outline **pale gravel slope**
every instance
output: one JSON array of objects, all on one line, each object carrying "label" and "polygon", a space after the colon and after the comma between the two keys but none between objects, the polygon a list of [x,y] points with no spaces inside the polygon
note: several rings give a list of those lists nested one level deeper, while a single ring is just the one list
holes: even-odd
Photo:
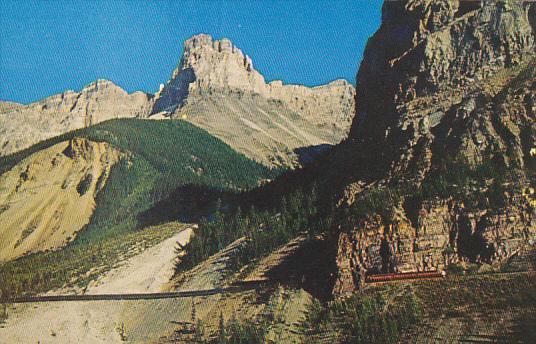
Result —
[{"label": "pale gravel slope", "polygon": [[166,283],[173,277],[176,254],[175,247],[177,242],[184,246],[189,241],[192,231],[191,227],[180,232],[174,236],[150,248],[126,261],[123,265],[107,273],[101,278],[89,285],[86,294],[138,293],[148,293],[159,292]]},{"label": "pale gravel slope", "polygon": [[96,205],[95,198],[105,184],[112,168],[120,159],[120,152],[105,143],[98,143],[83,139],[74,139],[69,141],[62,142],[33,154],[23,160],[7,172],[0,176],[0,239],[0,262],[10,260],[31,252],[60,248],[75,238],[78,231],[89,222]]}]

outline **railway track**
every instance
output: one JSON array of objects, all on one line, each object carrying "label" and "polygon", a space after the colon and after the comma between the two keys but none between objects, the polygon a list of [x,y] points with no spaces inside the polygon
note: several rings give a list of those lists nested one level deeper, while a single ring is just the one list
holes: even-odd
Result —
[{"label": "railway track", "polygon": [[71,295],[54,295],[32,296],[24,296],[6,300],[0,300],[0,303],[18,304],[23,303],[58,302],[100,301],[115,301],[138,300],[154,300],[159,299],[184,298],[210,296],[220,294],[241,292],[261,288],[267,284],[266,280],[254,281],[243,282],[239,284],[218,288],[202,290],[152,293],[115,294],[93,294]]},{"label": "railway track", "polygon": [[[45,302],[70,302],[93,301],[116,301],[139,300],[151,300],[177,298],[185,298],[211,296],[219,294],[234,293],[263,288],[278,282],[269,280],[254,280],[252,281],[242,281],[226,287],[201,290],[153,293],[108,294],[57,295],[27,296],[18,297],[11,299],[0,299],[0,304],[42,303]],[[380,278],[367,281],[367,284],[381,284],[397,282],[412,282],[416,280],[446,278],[470,278],[480,276],[502,276],[528,274],[535,274],[536,271],[515,271],[513,272],[503,272],[474,275],[460,276],[440,276],[440,274],[431,276],[420,276],[417,278],[407,278],[411,276],[403,276],[403,278]]]}]

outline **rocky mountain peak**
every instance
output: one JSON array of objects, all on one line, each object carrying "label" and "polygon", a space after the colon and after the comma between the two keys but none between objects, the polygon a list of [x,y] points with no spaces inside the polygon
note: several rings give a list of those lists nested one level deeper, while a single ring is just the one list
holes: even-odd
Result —
[{"label": "rocky mountain peak", "polygon": [[262,75],[254,68],[251,58],[245,54],[228,39],[215,40],[210,35],[200,34],[185,40],[183,54],[178,66],[173,72],[171,78],[157,94],[153,113],[166,112],[173,113],[176,109],[181,108],[192,95],[212,93],[245,93],[256,94],[268,99],[273,99],[285,102],[291,109],[307,117],[318,116],[318,107],[329,107],[335,121],[349,123],[340,125],[348,128],[352,115],[352,109],[348,106],[353,106],[355,92],[353,86],[344,80],[337,80],[329,84],[312,88],[299,85],[286,85],[278,80],[267,83]]},{"label": "rocky mountain peak", "polygon": [[215,51],[219,53],[228,54],[236,54],[245,57],[241,50],[236,47],[228,38],[222,38],[221,40],[217,40],[213,39],[211,35],[205,34],[199,34],[191,37],[184,42],[184,56],[188,56],[195,51],[204,50],[211,51]]},{"label": "rocky mountain peak", "polygon": [[266,85],[263,76],[254,69],[250,58],[239,49],[228,39],[215,40],[209,35],[201,34],[192,37],[184,42],[183,54],[178,67],[174,70],[171,78],[158,95],[154,112],[168,111],[172,112],[176,108],[182,106],[190,93],[197,93],[205,91],[248,91],[258,93],[265,93]]},{"label": "rocky mountain peak", "polygon": [[117,90],[121,92],[127,93],[127,92],[117,85],[111,81],[106,79],[98,79],[93,82],[87,85],[82,88],[81,93],[85,92],[96,91],[102,91],[106,89],[110,89]]},{"label": "rocky mountain peak", "polygon": [[338,143],[346,137],[353,117],[355,100],[355,88],[345,80],[336,80],[328,84],[314,87],[284,84],[280,79],[266,83],[264,76],[254,68],[251,58],[226,38],[215,40],[210,35],[200,34],[185,41],[181,58],[169,81],[161,87],[155,98],[151,118],[165,118],[169,117],[185,119],[205,129],[247,155],[273,166],[298,164],[296,149]]},{"label": "rocky mountain peak", "polygon": [[135,92],[130,94],[109,80],[99,79],[82,88],[79,92],[69,90],[27,105],[18,104],[16,105],[0,104],[0,155],[6,155],[27,148],[35,143],[66,132],[96,124],[110,119],[121,118],[147,117],[152,105],[152,96],[141,92]]},{"label": "rocky mountain peak", "polygon": [[184,52],[181,61],[181,65],[182,69],[186,69],[191,68],[198,71],[199,87],[218,88],[251,88],[255,89],[254,82],[264,83],[264,78],[253,67],[252,60],[233,44],[229,39],[225,38],[218,40],[213,39],[210,35],[204,34],[198,34],[185,41],[184,46]]}]

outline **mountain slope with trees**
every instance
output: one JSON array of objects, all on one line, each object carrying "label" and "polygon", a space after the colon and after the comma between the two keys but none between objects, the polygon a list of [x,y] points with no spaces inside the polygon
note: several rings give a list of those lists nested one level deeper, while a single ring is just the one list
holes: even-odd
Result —
[{"label": "mountain slope with trees", "polygon": [[[77,138],[82,138],[91,142],[103,142],[120,152],[121,159],[110,169],[104,184],[95,196],[95,207],[87,225],[78,229],[76,235],[66,247],[57,251],[31,254],[0,265],[0,285],[7,290],[17,290],[24,293],[35,292],[54,285],[73,273],[66,264],[69,256],[117,239],[125,235],[130,235],[146,226],[146,221],[160,223],[158,218],[140,220],[142,213],[151,209],[176,190],[186,192],[191,188],[233,194],[258,186],[264,180],[273,179],[280,171],[267,168],[250,160],[203,130],[183,121],[156,121],[132,119],[122,119],[105,122],[42,142],[28,149],[10,156],[0,158],[2,172],[10,170],[26,158],[57,144]],[[34,288],[40,276],[47,275],[50,283]],[[189,219],[189,211],[176,215],[185,221]],[[200,195],[188,195],[193,202]],[[78,268],[74,274],[84,274]],[[92,266],[82,268],[89,270]]]}]

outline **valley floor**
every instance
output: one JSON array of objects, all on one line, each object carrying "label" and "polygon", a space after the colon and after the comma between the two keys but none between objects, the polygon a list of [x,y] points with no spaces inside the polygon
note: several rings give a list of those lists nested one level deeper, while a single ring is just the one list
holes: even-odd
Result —
[{"label": "valley floor", "polygon": [[[275,343],[354,343],[458,343],[467,342],[490,343],[525,343],[536,337],[533,326],[536,319],[536,291],[535,254],[511,266],[512,272],[461,275],[451,274],[444,278],[429,280],[403,281],[368,286],[363,290],[336,301],[321,304],[300,287],[293,286],[281,278],[258,289],[200,297],[152,300],[59,302],[18,304],[8,308],[8,319],[0,327],[0,344],[23,343],[190,343],[196,340],[192,331],[195,318],[204,338],[216,339],[222,320],[227,329],[234,323],[243,326],[259,326],[263,339],[252,343],[268,342]],[[87,286],[85,294],[134,293],[203,290],[221,287],[233,282],[266,280],[289,258],[296,260],[305,241],[300,237],[235,274],[229,272],[228,262],[244,240],[240,238],[225,249],[189,271],[172,278],[176,243],[184,244],[190,239],[191,229],[187,228],[129,258]]]}]

